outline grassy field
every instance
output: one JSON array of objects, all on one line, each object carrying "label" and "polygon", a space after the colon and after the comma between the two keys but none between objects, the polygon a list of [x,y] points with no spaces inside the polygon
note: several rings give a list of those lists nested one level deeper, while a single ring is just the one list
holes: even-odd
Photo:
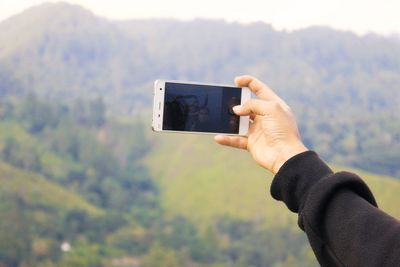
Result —
[{"label": "grassy field", "polygon": [[63,212],[72,209],[79,209],[87,211],[90,215],[100,215],[104,212],[102,210],[90,204],[79,195],[69,191],[54,183],[49,182],[43,177],[34,173],[19,170],[6,163],[0,161],[0,190],[18,196],[31,206],[39,206],[57,210]]},{"label": "grassy field", "polygon": [[[238,218],[261,222],[267,226],[280,226],[297,228],[296,215],[287,210],[282,203],[274,200],[270,195],[269,191],[272,175],[254,163],[250,155],[246,152],[216,145],[211,136],[182,135],[178,134],[152,134],[151,136],[155,145],[153,150],[147,157],[145,162],[162,188],[162,203],[168,214],[174,215],[181,214],[188,217],[193,221],[204,226],[213,222],[216,217],[225,214]],[[400,211],[397,206],[400,190],[400,181],[394,179],[357,170],[334,166],[338,170],[349,170],[357,173],[363,177],[374,193],[381,208],[395,217],[400,218]]]}]

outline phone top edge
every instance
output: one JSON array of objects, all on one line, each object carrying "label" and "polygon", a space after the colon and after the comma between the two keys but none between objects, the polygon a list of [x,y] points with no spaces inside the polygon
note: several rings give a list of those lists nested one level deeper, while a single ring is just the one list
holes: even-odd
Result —
[{"label": "phone top edge", "polygon": [[161,85],[165,85],[166,80],[165,82],[165,80],[158,79],[154,81],[154,87],[157,87]]},{"label": "phone top edge", "polygon": [[193,81],[175,80],[167,80],[157,79],[155,82],[155,84],[161,83],[161,82],[165,84],[166,83],[174,83],[183,84],[200,85],[216,86],[223,87],[239,88],[243,88],[244,87],[239,87],[233,84],[223,84],[215,83],[199,82]]}]

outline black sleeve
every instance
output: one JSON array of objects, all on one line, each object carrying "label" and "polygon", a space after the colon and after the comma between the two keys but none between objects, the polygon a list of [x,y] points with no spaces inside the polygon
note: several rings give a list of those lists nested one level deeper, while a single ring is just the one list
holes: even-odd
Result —
[{"label": "black sleeve", "polygon": [[283,165],[273,180],[271,187],[271,194],[275,199],[283,201],[290,210],[299,214],[298,221],[300,228],[306,232],[312,248],[321,266],[346,266],[353,267],[360,266],[364,267],[373,266],[400,266],[400,222],[377,208],[376,202],[371,192],[365,183],[359,177],[354,174],[346,172],[333,173],[331,169],[321,160],[315,152],[308,151],[292,157]]}]

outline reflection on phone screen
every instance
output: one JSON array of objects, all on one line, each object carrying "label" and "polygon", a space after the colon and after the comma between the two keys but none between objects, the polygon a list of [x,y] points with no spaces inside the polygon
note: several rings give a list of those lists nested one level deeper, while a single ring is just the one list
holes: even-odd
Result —
[{"label": "reflection on phone screen", "polygon": [[165,87],[163,130],[202,132],[228,133],[237,134],[239,131],[239,117],[232,112],[232,107],[241,103],[241,92],[240,88],[217,86],[186,84],[174,83],[166,82]]}]

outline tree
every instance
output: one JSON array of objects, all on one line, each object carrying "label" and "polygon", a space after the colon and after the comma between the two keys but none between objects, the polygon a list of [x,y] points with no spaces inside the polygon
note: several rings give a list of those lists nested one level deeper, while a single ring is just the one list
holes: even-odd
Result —
[{"label": "tree", "polygon": [[24,102],[22,109],[22,118],[25,122],[28,130],[32,133],[38,133],[42,131],[48,124],[53,126],[57,124],[57,120],[54,108],[49,104],[39,101],[37,97],[34,93],[29,93]]},{"label": "tree", "polygon": [[146,256],[143,258],[142,267],[157,267],[161,266],[166,267],[180,267],[179,263],[178,258],[176,254],[173,250],[165,248],[158,243],[155,243],[151,248]]},{"label": "tree", "polygon": [[14,151],[16,150],[18,146],[14,137],[10,136],[5,141],[4,148],[3,146],[2,153],[2,158],[7,162],[11,162],[12,160]]},{"label": "tree", "polygon": [[95,100],[91,101],[89,104],[88,117],[88,121],[89,121],[91,125],[93,125],[97,127],[102,127],[106,121],[105,115],[106,111],[106,106],[102,98],[101,99],[100,97]]},{"label": "tree", "polygon": [[69,211],[65,214],[64,221],[64,239],[68,240],[72,240],[77,236],[85,231],[90,227],[88,224],[89,220],[89,216],[85,210],[77,209],[73,209]]},{"label": "tree", "polygon": [[165,246],[171,247],[177,250],[187,247],[191,244],[194,243],[198,235],[197,230],[193,224],[183,216],[176,217],[167,224],[163,225],[162,234],[160,238]]},{"label": "tree", "polygon": [[0,225],[0,266],[2,262],[7,266],[17,266],[23,261],[27,262],[31,259],[32,225],[32,220],[25,204],[20,198],[7,192],[0,190],[0,212],[1,216]]}]

